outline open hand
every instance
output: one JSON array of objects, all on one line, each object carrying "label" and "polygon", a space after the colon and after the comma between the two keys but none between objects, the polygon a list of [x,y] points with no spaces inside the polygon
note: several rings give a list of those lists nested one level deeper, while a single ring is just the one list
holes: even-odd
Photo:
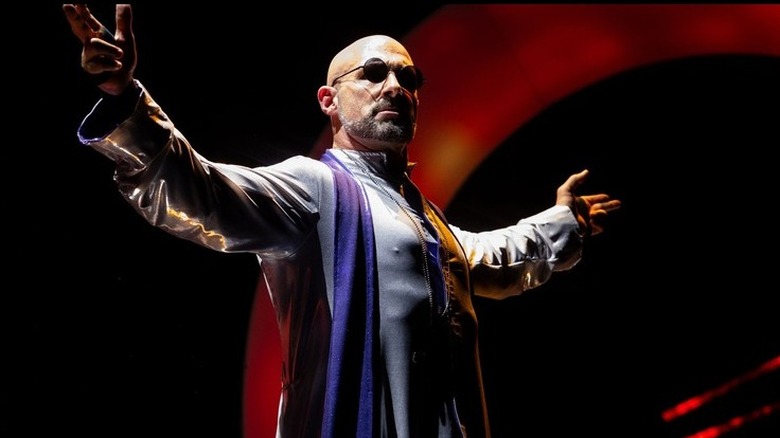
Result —
[{"label": "open hand", "polygon": [[575,193],[577,187],[581,185],[585,180],[588,174],[588,169],[572,175],[557,189],[556,196],[556,205],[565,205],[571,208],[577,219],[583,232],[587,235],[596,235],[603,232],[605,219],[609,213],[620,208],[621,204],[620,200],[610,199],[610,195],[604,194],[597,194],[577,196]]}]

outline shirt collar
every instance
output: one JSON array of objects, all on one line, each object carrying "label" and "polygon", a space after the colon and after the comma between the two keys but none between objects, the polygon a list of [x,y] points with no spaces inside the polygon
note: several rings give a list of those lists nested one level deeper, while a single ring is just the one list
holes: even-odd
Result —
[{"label": "shirt collar", "polygon": [[333,148],[332,152],[336,154],[344,163],[352,171],[358,170],[357,165],[353,160],[355,160],[362,164],[375,175],[390,182],[402,182],[405,176],[407,177],[416,163],[410,163],[404,159],[400,159],[397,155],[381,151],[361,151],[346,149]]}]

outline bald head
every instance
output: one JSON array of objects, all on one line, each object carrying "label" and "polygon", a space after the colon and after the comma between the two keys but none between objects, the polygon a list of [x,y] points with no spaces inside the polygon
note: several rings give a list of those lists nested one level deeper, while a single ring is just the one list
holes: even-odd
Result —
[{"label": "bald head", "polygon": [[370,58],[375,57],[385,60],[391,55],[398,55],[406,59],[406,64],[413,64],[411,57],[402,44],[398,41],[386,35],[371,35],[357,40],[346,47],[334,56],[329,67],[327,77],[326,84],[330,85],[336,77],[362,64]]},{"label": "bald head", "polygon": [[422,81],[421,73],[413,64],[410,55],[399,41],[384,35],[372,35],[356,40],[334,56],[329,67],[325,85],[318,88],[318,99],[322,111],[330,117],[333,135],[333,148],[360,150],[389,151],[405,157],[406,146],[415,135],[418,101],[417,91]]}]

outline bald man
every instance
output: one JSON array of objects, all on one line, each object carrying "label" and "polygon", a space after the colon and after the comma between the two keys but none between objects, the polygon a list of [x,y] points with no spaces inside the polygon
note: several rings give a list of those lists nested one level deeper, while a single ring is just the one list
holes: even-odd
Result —
[{"label": "bald man", "polygon": [[82,4],[62,6],[74,34],[83,44],[81,66],[95,79],[104,95],[78,128],[79,139],[116,163],[115,179],[122,196],[150,223],[174,235],[217,251],[256,254],[277,314],[284,353],[277,437],[486,437],[490,435],[477,346],[477,319],[471,299],[475,296],[501,299],[544,284],[555,271],[570,269],[580,260],[584,235],[601,233],[600,219],[621,205],[606,194],[575,196],[575,189],[586,179],[587,170],[570,176],[557,190],[556,203],[548,209],[505,228],[475,234],[448,223],[442,213],[423,196],[409,177],[408,146],[414,138],[422,73],[400,41],[380,34],[357,40],[334,56],[316,99],[332,125],[333,143],[318,160],[298,155],[273,165],[253,168],[214,162],[199,155],[133,74],[137,63],[130,5],[118,5],[113,36]]}]

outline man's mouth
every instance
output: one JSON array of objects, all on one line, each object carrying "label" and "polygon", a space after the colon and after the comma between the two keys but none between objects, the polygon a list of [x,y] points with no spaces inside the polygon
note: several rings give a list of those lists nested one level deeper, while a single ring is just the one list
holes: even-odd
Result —
[{"label": "man's mouth", "polygon": [[400,112],[395,108],[390,107],[384,108],[379,110],[376,114],[376,118],[379,120],[397,119],[396,118],[400,117]]}]

